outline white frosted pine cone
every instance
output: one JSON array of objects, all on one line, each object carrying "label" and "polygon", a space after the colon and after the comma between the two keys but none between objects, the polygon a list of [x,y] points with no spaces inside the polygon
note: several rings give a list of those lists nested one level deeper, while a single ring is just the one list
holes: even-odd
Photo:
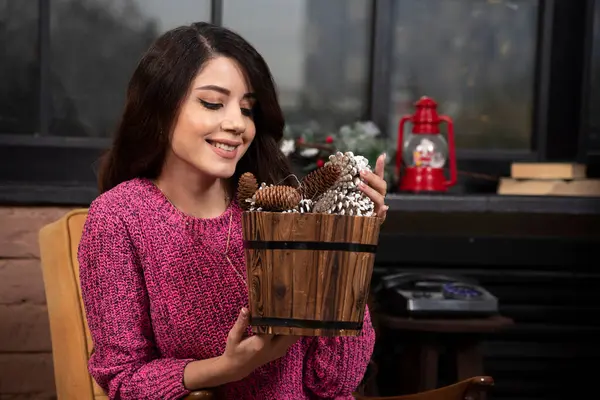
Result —
[{"label": "white frosted pine cone", "polygon": [[334,189],[329,189],[316,201],[313,207],[313,212],[320,213],[330,213],[330,211],[333,207],[337,199],[337,197],[340,193]]},{"label": "white frosted pine cone", "polygon": [[334,190],[340,187],[349,188],[356,187],[360,181],[360,172],[365,169],[370,170],[367,159],[362,156],[356,156],[351,152],[341,153],[343,152],[337,152],[329,157],[329,161],[325,164],[329,164],[338,165],[342,171],[339,179],[333,187]]},{"label": "white frosted pine cone", "polygon": [[319,212],[333,214],[364,216],[372,216],[374,209],[374,205],[371,199],[366,196],[357,186],[361,181],[360,176],[360,172],[365,169],[370,171],[367,158],[361,156],[357,156],[350,152],[343,153],[337,152],[329,157],[329,161],[325,164],[331,164],[339,166],[342,172],[340,177],[334,185],[317,200],[313,208],[314,212]]},{"label": "white frosted pine cone", "polygon": [[357,190],[347,191],[342,193],[332,189],[327,192],[315,203],[314,212],[333,214],[360,216],[372,216],[374,209],[374,202],[363,193]]},{"label": "white frosted pine cone", "polygon": [[312,212],[314,204],[313,200],[309,199],[302,199],[298,207],[300,213],[308,213]]},{"label": "white frosted pine cone", "polygon": [[287,213],[293,212],[296,213],[308,213],[312,212],[314,202],[310,199],[302,199],[297,207],[282,212]]}]

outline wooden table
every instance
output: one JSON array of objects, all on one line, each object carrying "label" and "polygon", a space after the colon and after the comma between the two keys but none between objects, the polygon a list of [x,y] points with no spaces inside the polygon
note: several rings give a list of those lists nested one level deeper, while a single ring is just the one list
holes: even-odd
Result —
[{"label": "wooden table", "polygon": [[513,324],[513,320],[502,316],[494,316],[486,318],[458,319],[414,319],[383,314],[378,314],[377,318],[379,326],[396,337],[401,336],[406,349],[399,364],[400,372],[398,387],[400,394],[414,393],[432,389],[438,387],[438,363],[440,351],[444,347],[454,355],[454,363],[456,367],[457,381],[484,374],[483,367],[483,359],[480,344],[483,334],[496,332]]}]

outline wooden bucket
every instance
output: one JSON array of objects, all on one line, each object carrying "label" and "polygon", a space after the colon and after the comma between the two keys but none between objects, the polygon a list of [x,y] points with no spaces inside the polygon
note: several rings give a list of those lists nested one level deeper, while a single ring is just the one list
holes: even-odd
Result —
[{"label": "wooden bucket", "polygon": [[315,213],[243,212],[243,231],[249,293],[250,322],[254,333],[280,334],[310,336],[356,336],[361,332],[365,308],[369,292],[376,250],[379,237],[380,219],[376,217],[362,217]]}]

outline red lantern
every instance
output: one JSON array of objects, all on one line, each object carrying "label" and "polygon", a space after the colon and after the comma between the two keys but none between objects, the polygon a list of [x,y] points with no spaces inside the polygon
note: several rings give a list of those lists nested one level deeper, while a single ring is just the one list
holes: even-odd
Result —
[{"label": "red lantern", "polygon": [[[437,105],[433,98],[423,97],[415,104],[416,110],[415,115],[402,116],[399,125],[396,164],[396,172],[399,177],[401,166],[404,162],[404,173],[400,179],[399,190],[415,192],[427,191],[432,192],[444,192],[450,187],[456,184],[457,176],[453,124],[451,118],[447,116],[439,116],[436,109]],[[440,132],[439,126],[441,122],[447,122],[448,144]],[[404,125],[409,120],[412,125],[412,133],[404,137]],[[450,179],[446,180],[444,169],[448,156],[450,164]]]}]

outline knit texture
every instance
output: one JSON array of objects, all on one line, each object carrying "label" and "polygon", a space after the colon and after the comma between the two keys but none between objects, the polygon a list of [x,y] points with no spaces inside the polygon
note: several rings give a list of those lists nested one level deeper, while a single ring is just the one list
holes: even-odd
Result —
[{"label": "knit texture", "polygon": [[[81,288],[88,324],[95,346],[89,362],[90,374],[112,399],[179,399],[190,393],[183,385],[183,372],[187,362],[219,356],[224,352],[228,332],[232,328],[241,308],[248,305],[248,295],[245,283],[224,257],[230,218],[233,217],[229,255],[237,271],[245,278],[245,263],[242,239],[241,209],[235,201],[221,216],[210,219],[194,218],[176,210],[152,182],[144,179],[132,179],[99,196],[91,205],[79,248]],[[362,334],[357,337],[329,338],[304,337],[290,348],[285,356],[258,369],[242,380],[217,388],[222,399],[352,399],[352,393],[360,383],[372,354],[375,336],[367,309]]]}]

